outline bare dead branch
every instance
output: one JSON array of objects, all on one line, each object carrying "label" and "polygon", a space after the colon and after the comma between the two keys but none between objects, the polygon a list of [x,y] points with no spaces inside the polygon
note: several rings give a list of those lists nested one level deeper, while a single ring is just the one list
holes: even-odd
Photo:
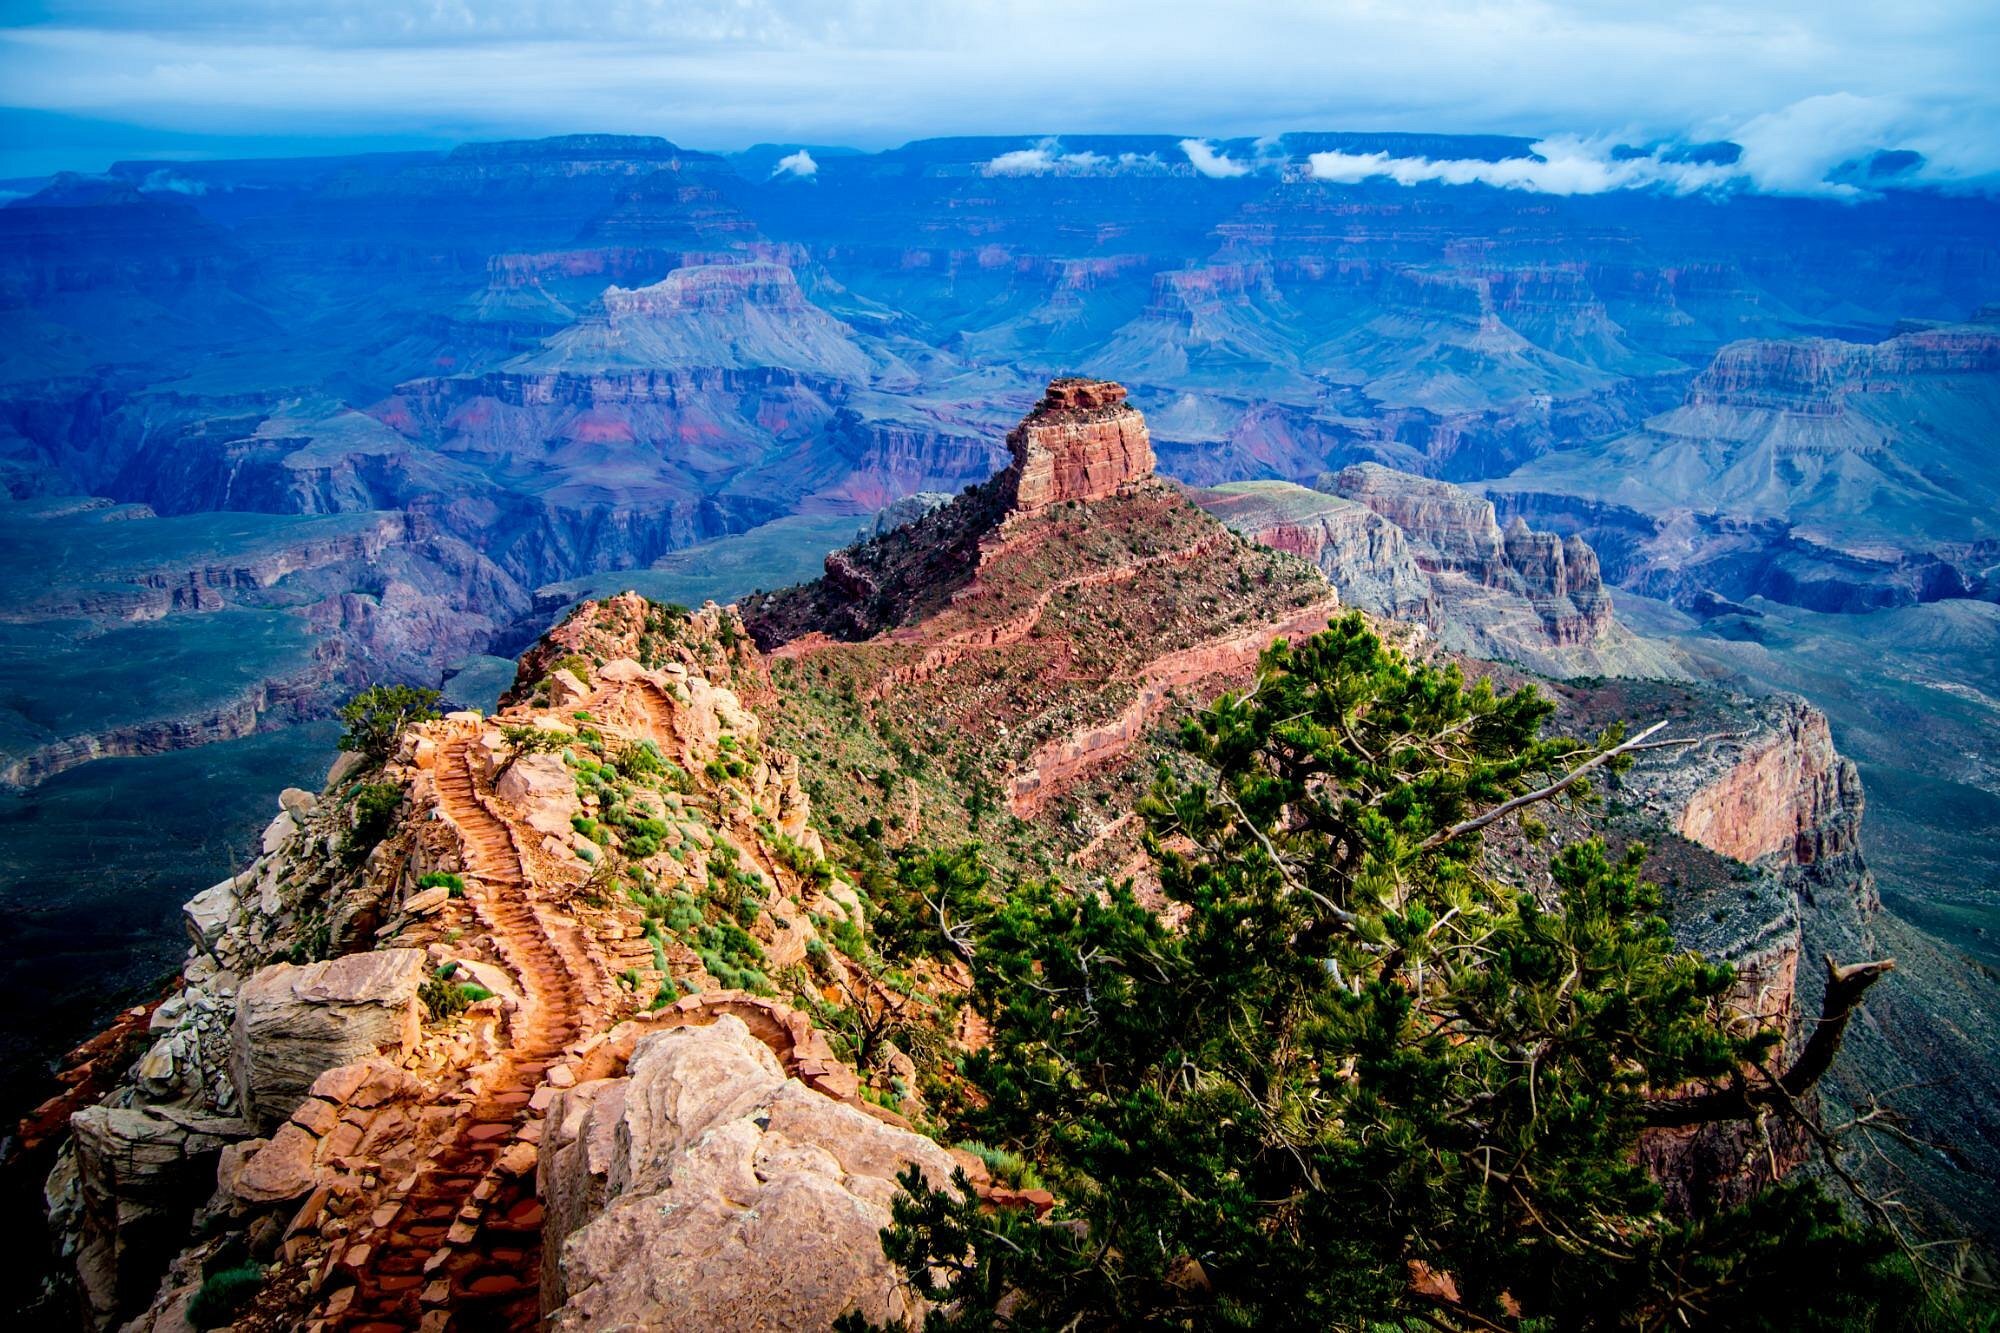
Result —
[{"label": "bare dead branch", "polygon": [[1820,1018],[1798,1059],[1781,1075],[1772,1076],[1759,1083],[1744,1082],[1733,1087],[1687,1097],[1665,1099],[1648,1103],[1644,1113],[1648,1126],[1671,1127],[1753,1118],[1763,1108],[1786,1104],[1810,1090],[1826,1072],[1838,1052],[1849,1022],[1867,989],[1896,966],[1892,958],[1843,966],[1826,956],[1828,980]]},{"label": "bare dead branch", "polygon": [[1481,814],[1434,834],[1418,846],[1418,852],[1431,850],[1490,825],[1522,808],[1550,799],[1570,787],[1591,771],[1620,756],[1642,748],[1661,748],[1667,746],[1690,746],[1698,744],[1705,738],[1661,742],[1645,747],[1644,742],[1668,725],[1666,719],[1655,723],[1631,739],[1595,755],[1553,782],[1537,790],[1509,800]]}]

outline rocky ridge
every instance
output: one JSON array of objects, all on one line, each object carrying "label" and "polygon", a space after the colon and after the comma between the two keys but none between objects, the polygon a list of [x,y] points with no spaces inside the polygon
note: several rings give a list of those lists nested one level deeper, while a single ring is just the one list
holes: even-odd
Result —
[{"label": "rocky ridge", "polygon": [[[826,580],[731,608],[684,612],[629,594],[582,606],[527,653],[496,716],[461,713],[408,728],[379,770],[342,764],[321,796],[289,791],[253,865],[189,903],[191,954],[178,990],[146,1018],[151,1047],[113,1087],[89,1075],[37,1120],[72,1125],[48,1188],[54,1216],[95,1323],[171,1328],[220,1267],[254,1261],[265,1279],[235,1327],[504,1326],[821,1327],[843,1311],[918,1318],[922,1307],[872,1245],[905,1164],[937,1176],[973,1162],[912,1131],[971,1031],[946,1022],[965,975],[933,963],[894,983],[871,957],[869,908],[820,839],[824,828],[894,848],[990,837],[995,862],[1080,875],[1139,873],[1128,813],[1160,719],[1250,678],[1263,645],[1322,626],[1340,600],[1304,560],[1247,543],[1146,472],[1112,385],[1076,419],[1015,448],[1019,466],[907,525],[829,558]],[[1742,1013],[1800,1036],[1810,985],[1799,961],[1816,912],[1865,919],[1874,904],[1857,837],[1860,791],[1817,715],[1800,704],[1660,681],[1560,685],[1565,726],[1662,719],[1697,744],[1690,762],[1651,757],[1613,782],[1614,837],[1647,840],[1682,942],[1738,964]],[[1799,1145],[1707,1131],[1656,1136],[1645,1151],[1675,1197],[1736,1196],[1797,1162]],[[1520,821],[1495,832],[1495,873],[1514,875],[1516,842],[1581,832]],[[985,1180],[989,1201],[1042,1208],[1051,1201]],[[1052,479],[1039,507],[1015,504],[1024,474]]]},{"label": "rocky ridge", "polygon": [[[526,658],[513,700],[491,720],[468,712],[407,728],[386,766],[369,774],[344,761],[321,796],[290,791],[254,865],[189,903],[190,958],[172,995],[149,1013],[150,1049],[110,1091],[88,1079],[37,1119],[73,1125],[48,1184],[52,1216],[92,1323],[171,1327],[217,1267],[255,1261],[267,1278],[236,1328],[412,1326],[441,1318],[527,1328],[542,1315],[541,1273],[559,1326],[587,1326],[608,1299],[644,1322],[670,1304],[703,1327],[718,1316],[667,1292],[625,1292],[603,1257],[619,1224],[593,1221],[616,1198],[653,1189],[699,1111],[669,1096],[646,1113],[665,1138],[630,1150],[606,1184],[595,1160],[557,1154],[537,1168],[546,1125],[573,1124],[586,1106],[646,1106],[648,1034],[716,1023],[758,1071],[760,1093],[791,1118],[755,1159],[774,1201],[834,1188],[854,1228],[879,1229],[903,1160],[944,1172],[942,1151],[908,1132],[905,1117],[863,1096],[864,1082],[770,978],[794,973],[815,1005],[824,986],[866,991],[822,930],[859,940],[861,902],[821,861],[794,759],[763,747],[758,723],[729,683],[755,693],[763,672],[732,614],[711,607],[689,616],[632,597],[586,607]],[[878,1313],[914,1309],[879,1255],[830,1251],[820,1269],[819,1325],[856,1302]],[[782,1235],[735,1232],[735,1210],[720,1210],[716,1242],[769,1252]],[[544,1202],[566,1200],[553,1250],[542,1252]],[[393,819],[367,831],[386,797]]]},{"label": "rocky ridge", "polygon": [[1687,672],[1668,650],[1633,634],[1615,621],[1594,551],[1579,538],[1532,531],[1517,516],[1503,531],[1489,502],[1457,486],[1361,463],[1321,478],[1315,490],[1275,481],[1231,483],[1192,493],[1203,507],[1250,540],[1312,560],[1351,604],[1380,616],[1428,627],[1443,648],[1475,657],[1512,661],[1552,677],[1593,674],[1681,677]]}]

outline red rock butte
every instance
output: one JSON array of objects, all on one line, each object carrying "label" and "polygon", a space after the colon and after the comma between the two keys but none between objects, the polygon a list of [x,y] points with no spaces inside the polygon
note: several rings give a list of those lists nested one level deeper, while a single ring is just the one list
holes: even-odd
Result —
[{"label": "red rock butte", "polygon": [[1144,417],[1126,402],[1126,388],[1116,382],[1078,378],[1061,378],[1051,381],[1044,397],[1006,439],[1014,460],[1010,470],[1014,512],[1032,512],[1064,501],[1101,499],[1116,493],[1123,485],[1152,476],[1155,459]]}]

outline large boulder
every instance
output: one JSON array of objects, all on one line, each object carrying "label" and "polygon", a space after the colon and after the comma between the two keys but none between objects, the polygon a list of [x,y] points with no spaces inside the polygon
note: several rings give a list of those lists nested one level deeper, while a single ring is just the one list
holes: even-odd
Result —
[{"label": "large boulder", "polygon": [[938,1184],[949,1179],[953,1163],[937,1143],[892,1126],[788,1078],[770,1050],[733,1014],[709,1025],[653,1033],[637,1043],[624,1077],[595,1080],[560,1093],[552,1105],[537,1171],[545,1209],[543,1301],[556,1330],[639,1327],[652,1330],[823,1329],[854,1309],[875,1322],[920,1318],[923,1309],[882,1254],[878,1233],[889,1224],[897,1173],[913,1163]]},{"label": "large boulder", "polygon": [[190,940],[197,949],[212,953],[218,940],[237,916],[239,881],[245,877],[238,876],[222,881],[196,895],[183,905],[183,922]]},{"label": "large boulder", "polygon": [[560,755],[549,753],[537,753],[522,756],[504,768],[494,784],[495,794],[525,812],[527,824],[543,833],[565,837],[571,832],[571,819],[582,809],[573,775]]},{"label": "large boulder", "polygon": [[265,1127],[289,1117],[323,1071],[380,1053],[406,1054],[421,1035],[418,991],[425,974],[425,953],[412,948],[359,953],[304,966],[277,963],[259,970],[241,987],[232,1033],[231,1074],[244,1114]]}]

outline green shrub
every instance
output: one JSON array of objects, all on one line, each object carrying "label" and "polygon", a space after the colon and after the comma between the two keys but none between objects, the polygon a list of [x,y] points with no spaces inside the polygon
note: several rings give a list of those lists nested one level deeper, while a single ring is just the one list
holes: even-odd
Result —
[{"label": "green shrub", "polygon": [[465,992],[466,986],[454,983],[445,976],[432,976],[420,985],[418,996],[433,1022],[438,1022],[454,1017],[463,1012],[469,1002]]},{"label": "green shrub", "polygon": [[352,821],[343,841],[342,850],[355,860],[364,856],[388,835],[404,797],[403,789],[395,783],[373,782],[362,784],[353,789],[351,805]]},{"label": "green shrub", "polygon": [[569,653],[557,658],[549,664],[548,673],[552,677],[557,671],[568,670],[587,688],[591,683],[592,675],[592,663],[579,653]]},{"label": "green shrub", "polygon": [[503,725],[501,729],[502,738],[509,750],[507,765],[530,754],[561,752],[569,742],[570,737],[559,731],[532,725]]},{"label": "green shrub", "polygon": [[377,685],[357,693],[339,712],[345,728],[338,744],[341,750],[362,754],[371,765],[380,765],[392,753],[400,730],[409,723],[430,720],[439,716],[435,707],[441,696],[438,690],[400,685],[383,686]]},{"label": "green shrub", "polygon": [[664,773],[668,766],[667,761],[651,740],[642,740],[629,743],[621,747],[616,754],[614,761],[621,772],[636,778]]},{"label": "green shrub", "polygon": [[977,1141],[962,1141],[956,1147],[977,1157],[984,1163],[995,1180],[1012,1187],[1022,1189],[1042,1188],[1042,1181],[1032,1165],[1018,1154],[1007,1150],[994,1148]]},{"label": "green shrub", "polygon": [[465,885],[461,876],[448,872],[429,872],[418,880],[418,889],[427,889],[435,887],[443,887],[447,889],[449,897],[455,899],[463,898],[465,891]]},{"label": "green shrub", "polygon": [[263,1285],[264,1267],[255,1263],[244,1263],[208,1274],[186,1308],[187,1318],[194,1328],[203,1330],[221,1327],[230,1323],[250,1305]]}]

